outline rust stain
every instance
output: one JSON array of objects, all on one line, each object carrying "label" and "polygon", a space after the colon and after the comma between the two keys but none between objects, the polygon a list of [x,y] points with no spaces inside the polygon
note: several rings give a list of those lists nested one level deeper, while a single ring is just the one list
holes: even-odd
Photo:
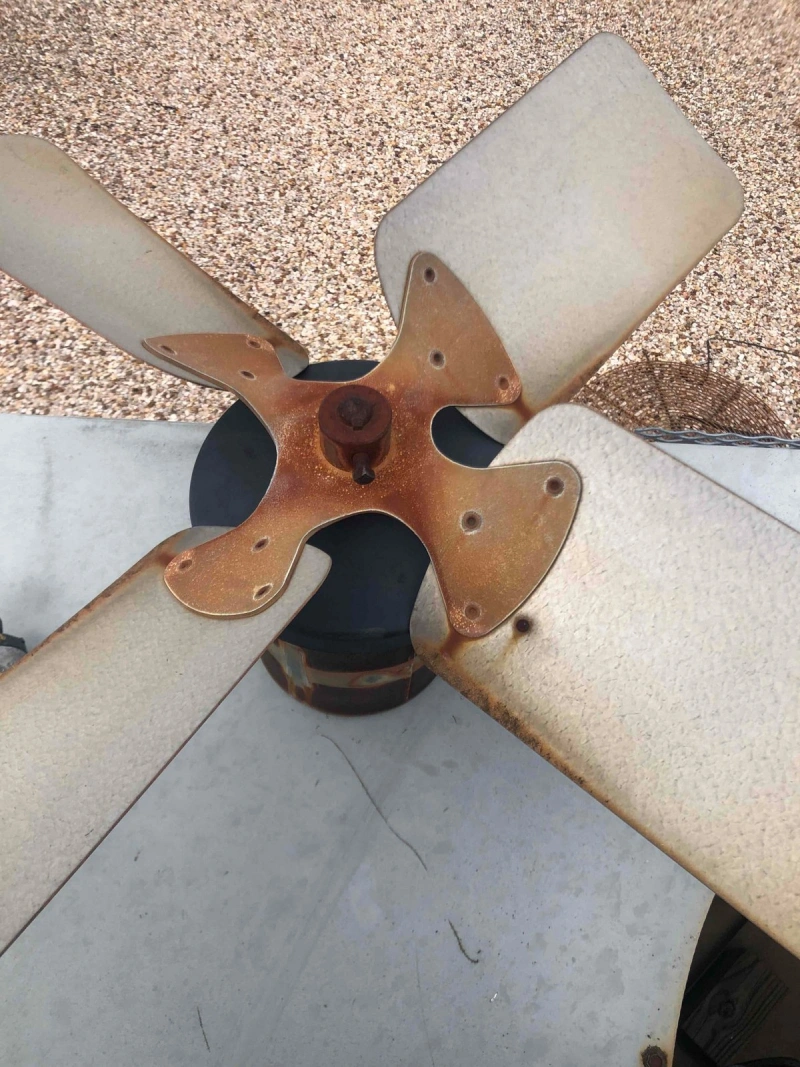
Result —
[{"label": "rust stain", "polygon": [[470,641],[451,627],[439,650],[439,655],[451,660],[457,660],[464,646]]},{"label": "rust stain", "polygon": [[[544,758],[563,774],[658,847],[662,851],[699,880],[705,882],[707,877],[695,864],[687,861],[687,857],[678,853],[671,842],[662,839],[641,823],[636,814],[602,794],[555,749],[537,733],[535,726],[524,717],[524,713],[514,709],[475,680],[471,675],[466,654],[473,643],[453,634],[452,628],[447,634],[430,645],[417,637],[414,642],[417,652],[428,667],[530,748]],[[644,1051],[667,1055],[654,1045]],[[509,638],[505,653],[513,648],[513,639]],[[658,1060],[653,1060],[654,1067],[658,1067]]]},{"label": "rust stain", "polygon": [[[538,736],[533,727],[504,703],[469,676],[465,664],[458,661],[461,651],[471,643],[451,629],[443,640],[434,647],[420,646],[416,649],[428,667],[530,748],[545,759],[579,786],[588,791],[585,778],[575,772],[569,764],[549,745]],[[606,804],[604,799],[594,794],[597,799]]]},{"label": "rust stain", "polygon": [[387,666],[351,671],[324,669],[310,665],[307,650],[278,638],[268,648],[262,658],[272,678],[291,696],[323,711],[348,715],[386,710],[406,702],[412,694],[412,690],[420,691],[434,678],[417,655]]},{"label": "rust stain", "polygon": [[[149,339],[145,346],[157,356],[239,395],[269,430],[279,453],[272,481],[258,508],[240,527],[178,556],[165,569],[166,584],[181,603],[202,615],[231,618],[256,614],[278,599],[289,580],[306,540],[317,530],[348,515],[372,510],[394,516],[414,531],[427,548],[453,629],[465,637],[477,638],[493,630],[527,598],[552,565],[569,531],[580,497],[580,477],[569,464],[549,461],[483,469],[463,467],[444,457],[433,444],[430,429],[435,412],[447,406],[526,406],[521,399],[521,382],[496,333],[464,286],[435,256],[421,252],[410,265],[400,330],[389,356],[354,386],[291,379],[284,374],[273,347],[262,337],[203,334]],[[341,427],[340,410],[358,422],[357,406],[366,420],[363,427]]]},{"label": "rust stain", "polygon": [[540,409],[528,403],[522,392],[519,397],[512,403],[508,406],[519,418],[522,426],[528,422]]},{"label": "rust stain", "polygon": [[[134,581],[139,574],[147,569],[154,568],[162,572],[175,557],[177,551],[176,546],[183,535],[179,533],[164,541],[134,565],[73,616],[62,624],[24,657],[24,663],[29,664],[30,658],[45,650],[60,635],[71,629],[79,626],[89,619],[103,603],[122,594]],[[15,664],[0,676],[0,683],[10,676],[19,664]]]},{"label": "rust stain", "polygon": [[643,1050],[641,1056],[643,1067],[668,1067],[668,1057],[665,1051],[657,1046],[649,1046]]},{"label": "rust stain", "polygon": [[153,563],[165,569],[172,561],[175,557],[176,553],[166,548],[162,545],[151,554],[152,560]]}]

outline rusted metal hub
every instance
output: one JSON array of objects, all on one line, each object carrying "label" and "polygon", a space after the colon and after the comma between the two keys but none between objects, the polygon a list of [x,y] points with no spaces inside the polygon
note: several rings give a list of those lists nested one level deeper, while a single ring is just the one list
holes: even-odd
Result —
[{"label": "rusted metal hub", "polygon": [[[165,570],[165,580],[173,595],[188,608],[211,617],[251,616],[276,600],[289,580],[303,545],[313,532],[348,515],[369,511],[383,512],[402,521],[416,533],[428,551],[452,627],[466,637],[481,637],[503,622],[539,584],[561,549],[578,505],[581,484],[576,470],[562,461],[546,461],[481,469],[463,467],[440,454],[431,437],[432,417],[444,407],[510,405],[519,397],[522,385],[498,337],[469,292],[435,256],[421,252],[410,265],[400,329],[394,347],[382,363],[354,386],[287,378],[271,345],[262,338],[219,333],[152,338],[145,345],[161,358],[239,396],[268,428],[277,448],[275,476],[259,506],[241,526],[177,556]],[[368,472],[378,466],[380,475],[369,481]]]},{"label": "rusted metal hub", "polygon": [[343,470],[351,470],[354,482],[363,485],[371,483],[375,477],[374,469],[386,458],[389,450],[392,413],[388,400],[375,389],[363,385],[349,384],[335,389],[324,398],[319,408],[318,419],[323,452],[330,463]]}]

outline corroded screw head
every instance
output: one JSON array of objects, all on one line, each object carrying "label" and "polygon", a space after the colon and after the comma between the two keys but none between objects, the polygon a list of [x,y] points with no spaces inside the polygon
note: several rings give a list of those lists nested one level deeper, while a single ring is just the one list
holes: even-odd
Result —
[{"label": "corroded screw head", "polygon": [[347,397],[338,405],[337,412],[339,416],[345,424],[354,429],[359,430],[363,429],[372,417],[374,407],[372,403],[360,396],[352,395]]},{"label": "corroded screw head", "polygon": [[391,407],[386,397],[373,388],[355,383],[349,383],[331,390],[323,399],[318,410],[318,421],[322,450],[327,460],[333,465],[352,472],[353,481],[365,487],[375,479],[375,467],[379,466],[388,454],[392,419]]},{"label": "corroded screw head", "polygon": [[642,1054],[643,1067],[667,1067],[668,1062],[666,1054],[662,1049],[656,1046],[649,1046]]}]

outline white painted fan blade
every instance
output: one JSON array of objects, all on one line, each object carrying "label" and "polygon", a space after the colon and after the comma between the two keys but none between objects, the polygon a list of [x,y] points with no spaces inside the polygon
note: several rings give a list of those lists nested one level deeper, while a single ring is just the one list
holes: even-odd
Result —
[{"label": "white painted fan blade", "polygon": [[388,213],[377,228],[375,256],[384,292],[395,321],[399,317],[406,274],[411,256],[422,250],[436,254],[453,270],[487,314],[524,382],[523,402],[512,409],[468,409],[463,413],[498,440],[507,442],[533,412],[570,397],[740,217],[743,204],[741,188],[735,176],[685,118],[633,50],[621,39],[605,32],[592,38]]},{"label": "white painted fan blade", "polygon": [[550,572],[514,618],[526,618],[530,628],[521,633],[512,619],[481,640],[452,639],[435,582],[427,575],[412,620],[412,643],[430,666],[794,953],[800,956],[800,534],[588,409],[573,405],[552,407],[534,418],[499,455],[499,464],[555,458],[572,463],[582,478],[582,494],[573,526]]},{"label": "white painted fan blade", "polygon": [[246,333],[266,337],[275,348],[287,373],[294,376],[309,363],[305,349],[200,269],[137,218],[61,150],[39,137],[0,136],[0,268],[127,352],[171,374],[206,385],[204,380],[165,363],[141,346],[143,337],[196,332]]},{"label": "white painted fan blade", "polygon": [[211,619],[189,612],[172,597],[163,580],[163,568],[176,553],[222,532],[214,528],[194,528],[165,541],[0,679],[0,952],[6,948],[101,841],[317,589],[327,573],[330,561],[325,554],[307,545],[286,593],[274,605],[252,618],[231,620]]}]

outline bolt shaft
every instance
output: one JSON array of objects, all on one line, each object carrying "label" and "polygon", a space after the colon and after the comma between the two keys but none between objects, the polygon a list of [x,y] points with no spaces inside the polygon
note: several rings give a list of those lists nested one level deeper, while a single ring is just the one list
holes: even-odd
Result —
[{"label": "bolt shaft", "polygon": [[372,482],[375,477],[375,473],[370,464],[369,456],[365,453],[358,453],[353,456],[353,465],[352,469],[354,482],[361,485],[366,485]]}]

